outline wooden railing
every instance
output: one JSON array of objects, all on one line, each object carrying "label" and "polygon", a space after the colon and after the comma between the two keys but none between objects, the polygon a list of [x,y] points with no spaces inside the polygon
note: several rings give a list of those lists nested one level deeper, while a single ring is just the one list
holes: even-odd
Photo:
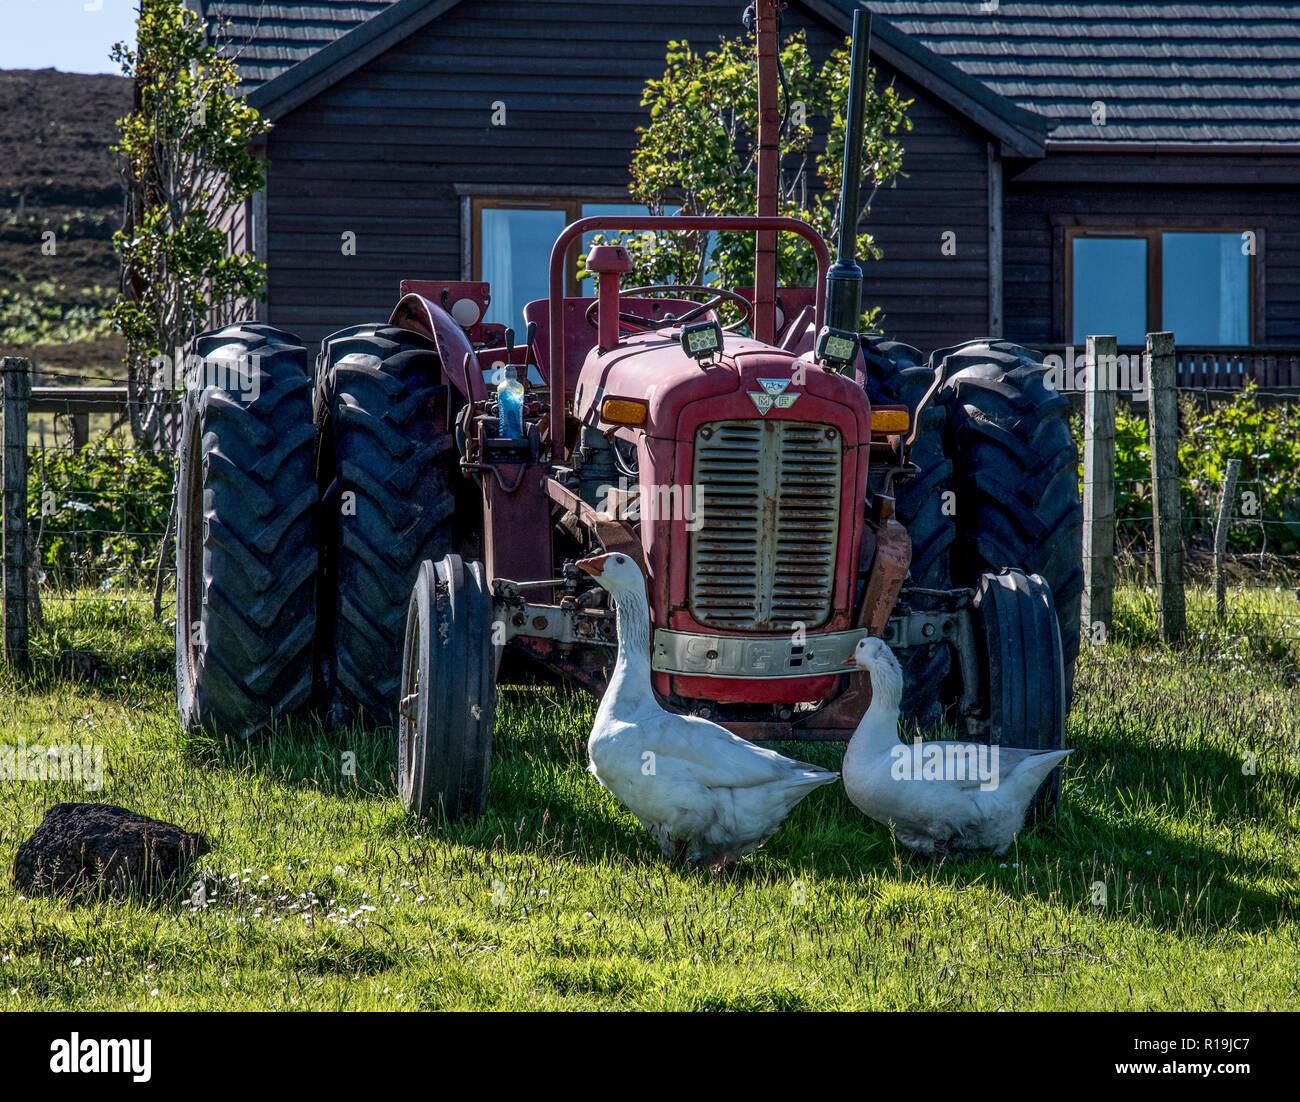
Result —
[{"label": "wooden railing", "polygon": [[1177,385],[1182,388],[1235,390],[1244,388],[1249,380],[1262,389],[1300,391],[1300,348],[1214,348],[1176,347],[1176,369]]},{"label": "wooden railing", "polygon": [[[1279,346],[1213,347],[1182,346],[1176,344],[1175,363],[1177,386],[1184,389],[1241,390],[1251,380],[1262,390],[1284,393],[1300,393],[1300,348]],[[1053,354],[1065,356],[1067,345],[1033,345],[1034,349],[1044,355]],[[1144,348],[1136,346],[1119,346],[1118,351],[1121,356],[1143,355]],[[1082,362],[1082,350],[1076,348],[1076,362]]]}]

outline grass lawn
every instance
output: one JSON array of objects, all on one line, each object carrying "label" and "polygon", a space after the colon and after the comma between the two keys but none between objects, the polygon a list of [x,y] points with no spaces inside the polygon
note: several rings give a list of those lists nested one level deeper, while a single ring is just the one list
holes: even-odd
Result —
[{"label": "grass lawn", "polygon": [[[1300,1005],[1300,604],[1289,589],[1266,596],[1264,606],[1213,626],[1193,593],[1192,643],[1176,652],[1154,643],[1149,597],[1134,587],[1121,592],[1115,630],[1081,657],[1062,805],[1055,820],[1024,832],[1007,857],[938,867],[896,848],[888,830],[863,818],[837,785],[812,793],[765,849],[722,875],[669,868],[635,822],[584,770],[592,701],[565,690],[505,690],[500,711],[489,812],[479,824],[448,829],[412,822],[395,796],[393,738],[355,730],[286,729],[256,744],[229,746],[180,734],[166,665],[167,627],[149,624],[142,606],[81,600],[75,645],[101,651],[90,680],[68,678],[69,606],[50,601],[36,672],[0,679],[0,740],[104,746],[105,787],[90,796],[73,783],[0,782],[0,1006],[6,1009],[1088,1009],[1267,1009]],[[107,800],[205,832],[214,850],[203,860],[206,906],[193,906],[189,888],[163,902],[78,903],[19,895],[7,878],[16,847],[55,801]],[[801,745],[798,754],[834,766],[842,747]]]}]

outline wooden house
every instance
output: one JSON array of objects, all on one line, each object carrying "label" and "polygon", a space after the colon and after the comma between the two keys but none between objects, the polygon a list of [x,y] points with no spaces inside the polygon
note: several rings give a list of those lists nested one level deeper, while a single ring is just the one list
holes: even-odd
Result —
[{"label": "wooden house", "polygon": [[[1087,332],[1114,332],[1128,346],[1150,329],[1173,328],[1184,347],[1207,348],[1241,368],[1267,353],[1286,361],[1300,335],[1300,3],[1213,4],[1019,3],[1012,0],[871,0],[875,71],[912,100],[902,178],[876,195],[867,223],[885,256],[866,266],[868,301],[883,306],[887,333],[927,350],[976,336],[1001,335],[1039,348],[1080,344]],[[662,74],[667,41],[687,38],[699,49],[741,33],[742,0],[671,0],[651,5],[597,0],[544,4],[519,0],[358,0],[294,3],[189,0],[239,62],[249,100],[272,120],[267,190],[229,217],[232,247],[259,252],[270,268],[262,318],[314,341],[344,325],[387,317],[402,278],[487,278],[493,282],[495,320],[513,321],[524,300],[544,295],[544,262],[558,229],[579,215],[629,209],[628,172],[645,80]],[[848,33],[853,0],[790,0],[785,23],[805,29],[815,56],[823,56]]]}]

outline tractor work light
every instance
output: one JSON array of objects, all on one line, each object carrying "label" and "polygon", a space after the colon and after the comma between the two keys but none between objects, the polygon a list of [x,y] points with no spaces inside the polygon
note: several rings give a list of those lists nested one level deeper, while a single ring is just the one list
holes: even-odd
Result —
[{"label": "tractor work light", "polygon": [[910,425],[910,419],[909,412],[905,409],[873,408],[871,412],[871,430],[873,435],[901,434],[907,431]]},{"label": "tractor work light", "polygon": [[634,400],[618,398],[606,398],[602,404],[601,416],[604,421],[611,423],[632,426],[641,426],[647,421],[647,405],[643,402]]},{"label": "tractor work light", "polygon": [[722,349],[724,340],[721,325],[715,321],[704,321],[681,327],[680,339],[681,346],[686,355],[698,361],[710,359]]},{"label": "tractor work light", "polygon": [[819,333],[816,341],[815,352],[818,360],[837,369],[842,369],[856,358],[859,347],[859,335],[855,333],[824,326]]}]

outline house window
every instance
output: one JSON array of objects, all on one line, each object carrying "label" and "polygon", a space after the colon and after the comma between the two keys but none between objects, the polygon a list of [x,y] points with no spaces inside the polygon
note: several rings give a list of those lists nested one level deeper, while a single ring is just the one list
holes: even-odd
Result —
[{"label": "house window", "polygon": [[1241,230],[1219,231],[1078,229],[1067,231],[1068,325],[1072,343],[1082,344],[1090,334],[1115,334],[1119,345],[1143,345],[1148,331],[1172,331],[1178,343],[1185,346],[1248,345],[1251,341],[1251,254],[1245,243],[1250,240]]},{"label": "house window", "polygon": [[[519,198],[474,198],[471,203],[472,255],[472,278],[491,283],[491,301],[486,320],[498,324],[518,327],[525,303],[548,297],[549,262],[553,243],[567,225],[583,217],[603,215],[643,215],[649,213],[641,204],[571,199]],[[588,233],[572,248],[566,278],[566,295],[594,295],[594,280],[577,281],[577,258],[588,250],[594,233]]]},{"label": "house window", "polygon": [[1073,343],[1081,344],[1089,334],[1113,333],[1121,345],[1143,344],[1145,340],[1149,309],[1147,296],[1148,274],[1148,243],[1144,238],[1122,237],[1080,237],[1073,242]]}]

